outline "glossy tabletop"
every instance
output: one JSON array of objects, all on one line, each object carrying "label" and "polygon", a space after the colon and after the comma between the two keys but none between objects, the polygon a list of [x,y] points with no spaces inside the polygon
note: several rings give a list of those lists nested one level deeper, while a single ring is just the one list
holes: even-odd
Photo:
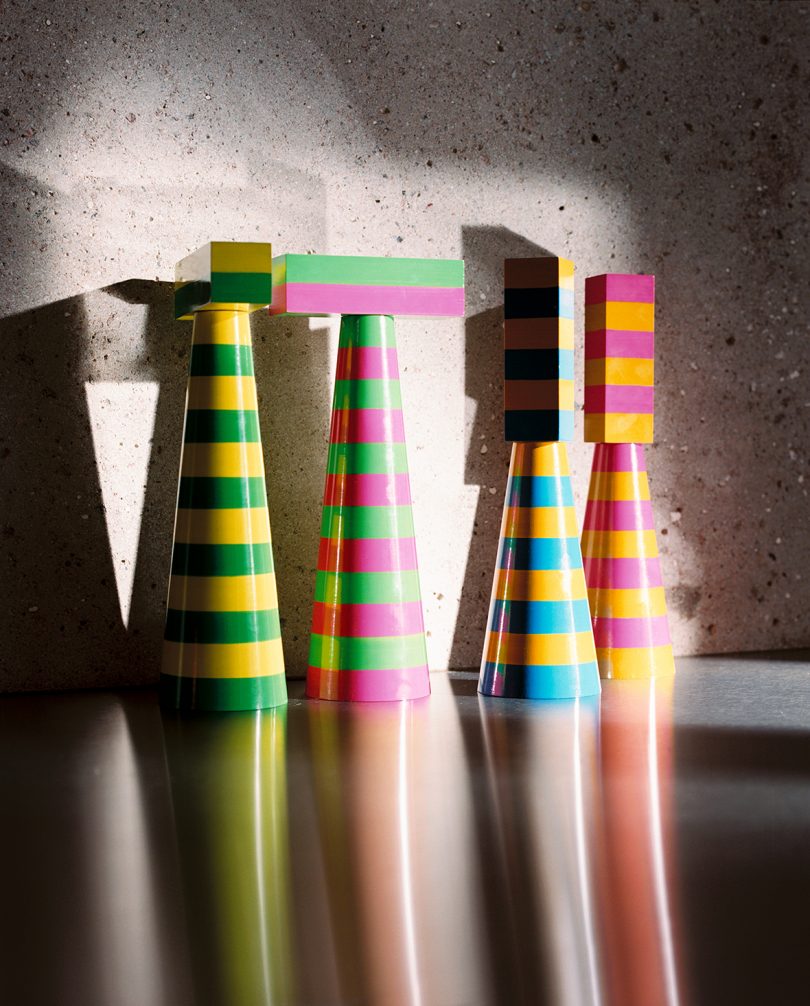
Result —
[{"label": "glossy tabletop", "polygon": [[433,1006],[512,1004],[647,1006],[670,1004],[805,1003],[810,995],[810,653],[681,659],[675,683],[605,682],[601,700],[537,702],[478,697],[475,674],[433,674],[431,698],[408,704],[347,704],[304,700],[302,683],[293,683],[287,710],[186,718],[161,714],[152,691],[132,691],[13,696],[0,699],[0,1002],[5,1006],[184,1006],[188,1004],[363,1004]]}]

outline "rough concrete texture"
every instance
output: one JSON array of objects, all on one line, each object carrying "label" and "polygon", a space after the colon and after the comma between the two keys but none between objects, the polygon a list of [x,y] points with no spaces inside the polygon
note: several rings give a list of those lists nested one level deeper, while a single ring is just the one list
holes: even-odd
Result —
[{"label": "rough concrete texture", "polygon": [[[807,532],[810,393],[807,118],[810,92],[810,7],[805,2],[605,2],[418,4],[348,2],[42,2],[6,2],[0,36],[0,230],[2,573],[0,682],[7,690],[152,682],[157,673],[173,517],[190,327],[170,320],[173,262],[209,239],[272,240],[277,250],[465,257],[469,316],[462,322],[403,322],[398,325],[415,511],[432,667],[473,667],[480,658],[508,458],[501,434],[501,259],[545,249],[577,263],[578,409],[581,404],[583,277],[603,270],[657,273],[657,441],[648,454],[676,653],[803,645],[810,642],[810,537]],[[286,651],[292,674],[305,668],[336,334],[334,323],[255,319],[254,335]],[[592,448],[581,443],[581,411],[571,458],[581,515]]]}]

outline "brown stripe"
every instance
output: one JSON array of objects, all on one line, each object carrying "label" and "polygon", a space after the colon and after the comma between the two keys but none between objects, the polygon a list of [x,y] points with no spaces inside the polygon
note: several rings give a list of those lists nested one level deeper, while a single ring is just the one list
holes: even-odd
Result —
[{"label": "brown stripe", "polygon": [[505,411],[516,410],[533,410],[558,409],[560,405],[560,382],[556,379],[551,380],[517,380],[505,381]]},{"label": "brown stripe", "polygon": [[515,288],[534,289],[556,287],[560,285],[560,275],[559,260],[554,257],[542,257],[538,258],[514,259],[506,259],[504,263],[504,288]]},{"label": "brown stripe", "polygon": [[559,345],[559,318],[546,318],[544,319],[509,319],[504,322],[504,349],[556,349]]}]

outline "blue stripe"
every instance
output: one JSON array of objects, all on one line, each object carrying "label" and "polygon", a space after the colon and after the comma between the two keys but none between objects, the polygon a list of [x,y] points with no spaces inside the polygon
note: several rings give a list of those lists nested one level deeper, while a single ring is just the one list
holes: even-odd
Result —
[{"label": "blue stripe", "polygon": [[574,506],[574,500],[571,482],[569,477],[546,476],[526,476],[512,476],[507,488],[506,505],[510,506],[529,507]]},{"label": "blue stripe", "polygon": [[558,377],[560,379],[574,380],[574,353],[573,349],[558,349],[559,362]]},{"label": "blue stripe", "polygon": [[486,662],[482,665],[478,689],[482,694],[506,697],[534,699],[567,699],[597,695],[601,690],[597,662],[569,665],[525,666],[500,664]]},{"label": "blue stripe", "polygon": [[574,290],[562,289],[559,290],[559,317],[573,320],[574,316]]},{"label": "blue stripe", "polygon": [[559,412],[559,441],[569,441],[573,440],[574,432],[574,415],[573,410],[561,410]]},{"label": "blue stripe", "polygon": [[576,536],[569,538],[504,538],[499,552],[498,568],[512,568],[522,570],[562,570],[582,568],[582,559],[579,540]]},{"label": "blue stripe", "polygon": [[585,632],[592,630],[588,599],[548,601],[528,601],[495,599],[489,619],[490,630],[529,635],[573,633]]}]

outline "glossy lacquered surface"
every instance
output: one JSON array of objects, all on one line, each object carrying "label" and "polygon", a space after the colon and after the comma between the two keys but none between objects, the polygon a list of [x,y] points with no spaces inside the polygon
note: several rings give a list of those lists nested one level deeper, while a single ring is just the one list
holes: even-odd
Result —
[{"label": "glossy lacquered surface", "polygon": [[432,675],[433,696],[404,704],[304,701],[302,683],[292,683],[289,706],[256,713],[206,714],[187,719],[159,711],[155,692],[109,692],[7,697],[0,700],[0,854],[3,908],[0,918],[0,1003],[92,1006],[285,1003],[300,1004],[621,1004],[804,1003],[810,978],[805,924],[810,883],[810,657],[681,659],[674,681],[605,681],[601,698],[539,703],[477,695],[477,675]]}]

